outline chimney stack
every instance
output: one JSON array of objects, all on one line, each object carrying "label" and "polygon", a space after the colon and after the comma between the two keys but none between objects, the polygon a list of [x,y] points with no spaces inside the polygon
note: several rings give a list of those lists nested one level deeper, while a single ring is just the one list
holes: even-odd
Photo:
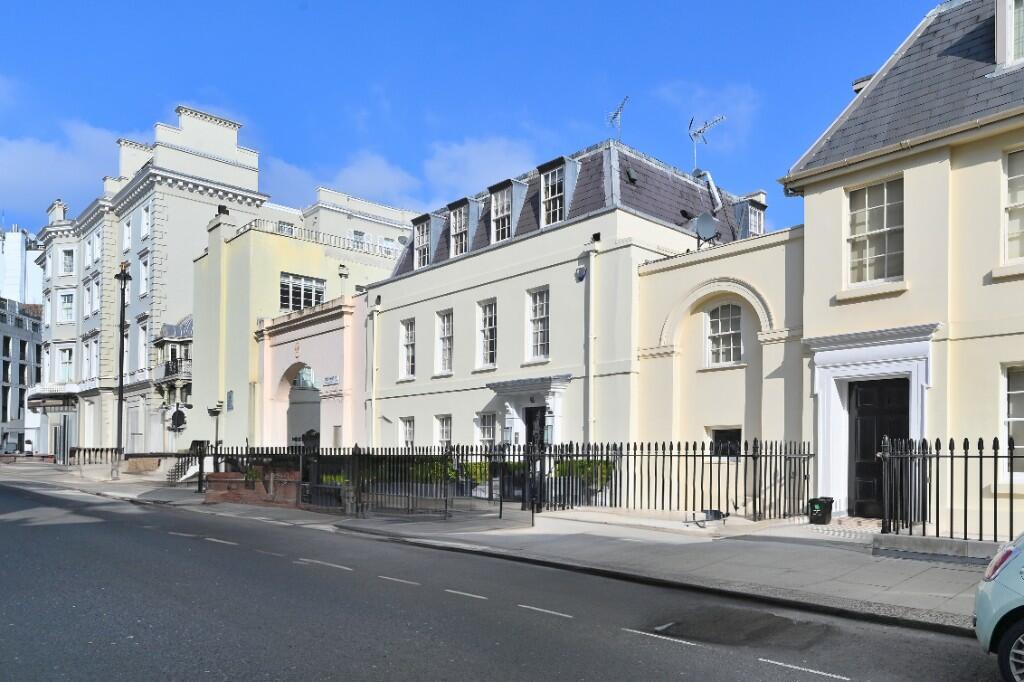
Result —
[{"label": "chimney stack", "polygon": [[67,206],[61,199],[56,199],[47,210],[48,220],[49,224],[51,224],[66,220]]}]

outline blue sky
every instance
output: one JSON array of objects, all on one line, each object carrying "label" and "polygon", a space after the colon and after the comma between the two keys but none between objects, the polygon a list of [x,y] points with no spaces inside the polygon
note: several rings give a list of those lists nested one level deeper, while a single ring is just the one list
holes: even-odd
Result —
[{"label": "blue sky", "polygon": [[853,78],[875,71],[937,0],[668,2],[352,3],[293,0],[277,2],[71,3],[11,1],[0,5],[3,44],[0,48],[0,204],[6,220],[36,229],[45,222],[44,210],[54,197],[65,198],[75,215],[100,191],[100,178],[117,173],[115,139],[121,135],[149,141],[155,121],[175,123],[174,106],[182,102],[242,121],[241,143],[261,151],[261,188],[280,204],[308,205],[318,184],[414,209],[432,208],[612,135],[604,120],[625,94],[631,96],[624,115],[622,141],[687,170],[693,155],[685,130],[689,119],[724,114],[728,119],[708,135],[709,145],[699,150],[699,165],[712,171],[719,185],[741,194],[761,187],[769,191],[768,226],[778,228],[802,222],[801,200],[784,198],[777,180],[849,102]]}]

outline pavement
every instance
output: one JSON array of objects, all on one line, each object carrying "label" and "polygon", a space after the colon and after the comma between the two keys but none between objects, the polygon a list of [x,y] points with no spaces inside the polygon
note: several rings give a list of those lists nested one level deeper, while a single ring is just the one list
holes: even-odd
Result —
[{"label": "pavement", "polygon": [[733,595],[778,605],[886,623],[972,636],[971,621],[975,588],[982,576],[983,566],[872,555],[870,544],[877,527],[860,527],[840,523],[824,526],[790,523],[753,524],[736,518],[703,527],[664,516],[586,511],[547,512],[533,516],[506,504],[500,519],[496,508],[455,513],[448,520],[435,516],[347,518],[296,509],[228,504],[206,505],[192,488],[163,488],[122,475],[122,481],[90,481],[46,464],[0,465],[0,480],[46,482],[91,494],[218,515],[324,530],[335,528],[432,549],[474,554],[669,587],[695,589],[723,595]]},{"label": "pavement", "polygon": [[[676,589],[469,554],[457,554],[337,528],[318,514],[217,505],[144,503],[98,495],[54,483],[14,477],[0,469],[0,629],[0,659],[6,680],[248,679],[457,680],[553,679],[850,680],[995,680],[995,660],[968,638],[848,619],[698,591]],[[641,543],[623,542],[625,553]]]}]

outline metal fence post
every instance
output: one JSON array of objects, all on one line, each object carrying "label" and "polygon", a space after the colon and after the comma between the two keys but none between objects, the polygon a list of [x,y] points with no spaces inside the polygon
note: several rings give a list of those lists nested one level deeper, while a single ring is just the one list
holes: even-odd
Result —
[{"label": "metal fence post", "polygon": [[883,436],[882,443],[882,451],[876,454],[876,457],[881,460],[882,466],[882,485],[883,507],[883,514],[881,534],[890,534],[892,529],[891,522],[891,514],[890,503],[891,487],[889,459],[890,451],[890,442],[888,436]]}]

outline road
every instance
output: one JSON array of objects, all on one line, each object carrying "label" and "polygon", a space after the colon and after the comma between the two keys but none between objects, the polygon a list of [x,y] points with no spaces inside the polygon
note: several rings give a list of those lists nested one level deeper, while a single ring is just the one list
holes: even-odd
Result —
[{"label": "road", "polygon": [[465,554],[447,552],[358,536],[123,502],[35,483],[0,484],[0,678],[15,680],[94,679],[346,679],[371,680],[543,679],[644,680],[995,680],[995,661],[968,638],[903,629],[784,609],[699,593],[666,589]]}]

